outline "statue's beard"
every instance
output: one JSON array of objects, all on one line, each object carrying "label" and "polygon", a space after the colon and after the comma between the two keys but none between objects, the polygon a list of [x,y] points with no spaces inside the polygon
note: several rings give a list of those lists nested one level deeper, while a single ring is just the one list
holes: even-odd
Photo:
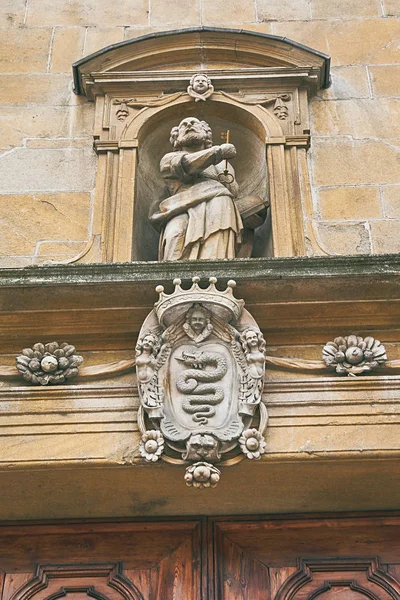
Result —
[{"label": "statue's beard", "polygon": [[178,141],[181,147],[184,147],[197,146],[203,143],[204,143],[204,135],[195,131],[189,131],[183,135],[178,138]]}]

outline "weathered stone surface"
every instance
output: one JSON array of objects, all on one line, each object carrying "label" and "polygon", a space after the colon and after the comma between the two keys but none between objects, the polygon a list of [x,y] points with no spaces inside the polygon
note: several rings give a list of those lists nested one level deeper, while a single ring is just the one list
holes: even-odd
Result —
[{"label": "weathered stone surface", "polygon": [[68,240],[84,240],[88,238],[88,234],[90,203],[90,195],[81,193],[56,193],[52,194],[8,195],[0,196],[0,210],[1,214],[0,227],[0,254],[21,255],[33,255],[38,241],[43,240],[63,240],[68,243]]},{"label": "weathered stone surface", "polygon": [[78,148],[62,149],[36,149],[20,148],[3,155],[0,161],[3,177],[0,183],[0,193],[15,193],[57,191],[63,192],[70,191],[90,191],[94,185],[95,166],[96,162],[93,150],[89,148],[83,149]]},{"label": "weathered stone surface", "polygon": [[25,12],[26,4],[26,0],[3,0],[0,4],[0,27],[18,27],[23,25],[24,21]]},{"label": "weathered stone surface", "polygon": [[191,26],[200,22],[200,0],[192,0],[191,2],[187,2],[187,0],[170,0],[169,2],[165,2],[165,0],[152,0],[150,10],[150,23],[154,26],[164,26],[166,30],[170,26],[175,26],[184,27]]},{"label": "weathered stone surface", "polygon": [[42,73],[46,72],[51,38],[51,28],[43,29],[8,28],[0,31],[0,73]]},{"label": "weathered stone surface", "polygon": [[381,9],[379,0],[353,0],[350,2],[347,0],[311,0],[311,6],[313,19],[325,19],[336,18],[343,19],[355,17],[356,18],[364,17],[381,16]]},{"label": "weathered stone surface", "polygon": [[27,21],[27,26],[43,26],[47,25],[72,26],[76,25],[91,26],[98,25],[102,26],[125,25],[135,24],[140,25],[146,25],[148,20],[148,0],[136,0],[133,2],[130,0],[121,0],[118,2],[111,3],[107,0],[96,0],[96,2],[65,2],[65,0],[30,0],[28,8]]},{"label": "weathered stone surface", "polygon": [[367,254],[371,252],[371,249],[369,233],[364,223],[320,223],[318,225],[318,231],[324,246],[327,250],[336,254]]},{"label": "weathered stone surface", "polygon": [[400,16],[400,5],[398,1],[399,0],[382,0],[383,2],[383,7],[385,16]]},{"label": "weathered stone surface", "polygon": [[203,0],[202,8],[203,20],[204,24],[209,25],[215,25],[234,24],[254,22],[255,20],[255,8],[253,3],[245,3],[240,0]]},{"label": "weathered stone surface", "polygon": [[319,211],[322,218],[328,220],[351,219],[360,220],[370,218],[382,218],[382,209],[379,190],[379,187],[343,187],[339,188],[319,189]]},{"label": "weathered stone surface", "polygon": [[87,29],[84,53],[85,56],[97,51],[109,45],[123,41],[124,37],[124,27],[91,27]]},{"label": "weathered stone surface", "polygon": [[[42,138],[45,145],[45,138],[55,138],[92,137],[93,128],[94,106],[87,102],[81,106],[59,107],[53,107],[37,106],[13,108],[0,108],[0,146],[6,147],[22,145],[24,138]],[[91,142],[86,141],[86,147],[90,146]],[[64,142],[64,146],[68,146],[68,142]]]},{"label": "weathered stone surface", "polygon": [[274,34],[282,35],[319,50],[325,52],[332,57],[332,65],[385,64],[398,63],[400,55],[400,49],[396,41],[400,34],[400,19],[391,18],[383,19],[369,19],[339,20],[325,21],[278,23],[274,23]]},{"label": "weathered stone surface", "polygon": [[56,257],[63,257],[70,256],[72,257],[80,253],[84,248],[87,242],[75,241],[45,241],[41,242],[38,242],[36,250],[37,258],[36,262],[41,262],[44,260],[52,260]]},{"label": "weathered stone surface", "polygon": [[350,135],[354,138],[400,138],[400,100],[392,99],[370,99],[350,100],[327,101],[315,100],[311,103],[313,130],[317,135],[330,136]]},{"label": "weathered stone surface", "polygon": [[20,256],[0,256],[0,268],[22,268],[28,266],[32,264],[32,256]]},{"label": "weathered stone surface", "polygon": [[306,20],[312,17],[311,16],[310,3],[306,0],[300,0],[293,2],[290,0],[256,0],[256,4],[258,19],[260,21],[267,21],[271,20],[276,21],[299,20]]},{"label": "weathered stone surface", "polygon": [[50,68],[50,72],[57,73],[70,73],[71,69],[71,64],[82,57],[85,34],[85,28],[76,27],[64,28],[58,27],[55,29],[52,47]]},{"label": "weathered stone surface", "polygon": [[75,97],[72,91],[72,87],[71,76],[63,75],[0,75],[0,104],[17,106],[34,104],[45,105],[56,105],[83,104],[82,99]]},{"label": "weathered stone surface", "polygon": [[389,96],[400,96],[400,65],[390,65],[386,66],[375,66],[369,67],[372,83],[372,87],[374,96],[382,97]]},{"label": "weathered stone surface", "polygon": [[400,220],[394,220],[379,221],[371,222],[371,229],[374,253],[380,254],[389,253],[400,253]]},{"label": "weathered stone surface", "polygon": [[332,81],[331,85],[328,89],[319,91],[319,96],[324,99],[339,99],[362,98],[369,98],[370,94],[367,69],[363,66],[333,67],[331,70],[331,77]]},{"label": "weathered stone surface", "polygon": [[312,152],[313,176],[314,184],[323,186],[344,185],[400,183],[400,171],[398,167],[400,156],[400,143],[387,143],[376,141],[350,141],[342,138],[337,140],[320,139],[316,138],[313,144]]},{"label": "weathered stone surface", "polygon": [[[385,216],[391,218],[400,218],[400,186],[385,186],[383,189],[383,195]],[[400,231],[399,236],[400,238]]]},{"label": "weathered stone surface", "polygon": [[72,148],[87,148],[91,141],[92,140],[88,137],[84,138],[60,138],[50,139],[36,138],[26,139],[24,146],[27,148],[34,148],[38,149],[49,148],[61,148],[65,149]]}]

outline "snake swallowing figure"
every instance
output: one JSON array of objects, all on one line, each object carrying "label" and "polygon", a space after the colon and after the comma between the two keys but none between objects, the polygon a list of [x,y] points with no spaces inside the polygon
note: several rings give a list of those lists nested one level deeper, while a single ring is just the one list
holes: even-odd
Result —
[{"label": "snake swallowing figure", "polygon": [[[193,353],[183,352],[181,357],[177,357],[178,361],[191,368],[185,370],[177,380],[176,385],[179,391],[191,397],[184,400],[181,407],[188,413],[193,415],[192,419],[202,425],[206,425],[210,417],[214,416],[216,412],[214,406],[222,402],[224,398],[224,390],[219,386],[213,384],[222,379],[227,372],[228,366],[226,358],[219,353],[198,351]],[[215,368],[206,370],[207,365]]]}]

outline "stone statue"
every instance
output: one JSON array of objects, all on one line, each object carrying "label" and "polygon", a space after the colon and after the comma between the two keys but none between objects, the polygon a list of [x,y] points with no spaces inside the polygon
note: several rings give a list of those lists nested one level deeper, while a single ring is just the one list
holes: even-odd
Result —
[{"label": "stone statue", "polygon": [[236,155],[236,148],[230,143],[212,146],[212,130],[207,123],[194,117],[187,117],[176,127],[172,128],[170,141],[175,151],[166,154],[161,160],[160,169],[170,194],[169,198],[161,201],[156,212],[150,216],[150,221],[161,232],[159,248],[159,260],[182,260],[235,258],[237,248],[240,243],[243,225],[239,211],[235,203],[238,193],[238,186],[233,168],[227,161]]}]

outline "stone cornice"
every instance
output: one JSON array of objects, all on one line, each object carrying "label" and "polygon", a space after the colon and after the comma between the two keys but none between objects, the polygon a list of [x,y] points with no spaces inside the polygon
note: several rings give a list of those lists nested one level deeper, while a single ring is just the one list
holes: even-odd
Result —
[{"label": "stone cornice", "polygon": [[207,261],[151,262],[107,263],[38,266],[22,268],[0,269],[0,288],[14,286],[19,287],[49,285],[66,285],[132,283],[138,282],[151,284],[171,280],[178,275],[183,279],[189,281],[194,274],[206,279],[214,275],[223,282],[227,279],[234,278],[239,281],[253,280],[300,279],[311,278],[315,279],[334,278],[343,279],[357,277],[366,277],[375,278],[400,275],[400,257],[398,254],[366,255],[346,256],[242,259]]}]

